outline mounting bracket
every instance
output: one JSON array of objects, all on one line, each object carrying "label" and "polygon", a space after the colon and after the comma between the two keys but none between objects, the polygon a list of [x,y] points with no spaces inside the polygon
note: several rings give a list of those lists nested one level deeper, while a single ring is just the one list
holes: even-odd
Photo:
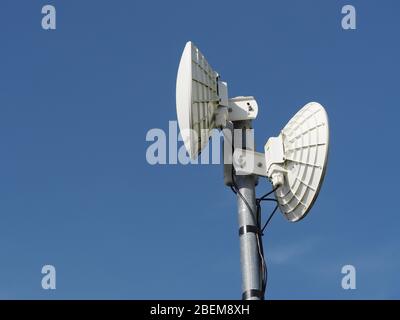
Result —
[{"label": "mounting bracket", "polygon": [[250,175],[254,174],[260,176],[268,177],[274,186],[275,188],[284,184],[284,174],[286,170],[282,165],[285,160],[283,147],[282,134],[277,137],[273,137],[269,139],[265,146],[265,153],[260,153],[250,150],[246,150],[238,148],[235,149],[233,155],[233,165],[237,175]]},{"label": "mounting bracket", "polygon": [[[228,88],[227,83],[222,81],[218,81],[218,94],[220,98],[219,105],[217,112],[217,118],[220,113],[220,117],[218,120],[218,124],[222,123],[223,125],[227,121],[234,121],[253,120],[257,117],[258,111],[258,106],[257,102],[253,96],[241,96],[228,99]],[[225,106],[228,109],[225,112]],[[226,116],[226,119],[223,118]]]},{"label": "mounting bracket", "polygon": [[237,175],[250,175],[255,174],[255,175],[267,177],[266,163],[265,158],[265,154],[263,153],[255,152],[255,151],[236,148],[233,154],[233,164],[235,171]]}]

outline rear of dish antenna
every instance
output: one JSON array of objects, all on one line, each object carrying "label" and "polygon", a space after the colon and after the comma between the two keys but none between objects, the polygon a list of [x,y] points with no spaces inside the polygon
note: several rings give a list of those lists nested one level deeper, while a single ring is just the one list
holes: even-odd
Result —
[{"label": "rear of dish antenna", "polygon": [[228,90],[227,83],[220,80],[219,74],[215,71],[212,68],[198,48],[191,41],[187,42],[183,51],[179,65],[176,84],[176,106],[178,122],[182,138],[186,149],[190,157],[194,159],[199,155],[206,145],[211,135],[211,130],[218,128],[225,128],[227,121],[234,121],[255,119],[258,112],[258,106],[253,97],[237,97],[232,99],[228,99]]}]

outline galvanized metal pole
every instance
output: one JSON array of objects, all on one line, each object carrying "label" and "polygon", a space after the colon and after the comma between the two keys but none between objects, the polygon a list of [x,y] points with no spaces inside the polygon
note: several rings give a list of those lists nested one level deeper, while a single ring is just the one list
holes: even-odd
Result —
[{"label": "galvanized metal pole", "polygon": [[[261,267],[261,260],[260,253],[262,253],[262,249],[261,239],[258,238],[259,226],[256,203],[255,187],[257,179],[256,175],[235,175],[234,177],[239,194],[237,196],[240,243],[241,270],[242,274],[242,288],[243,292],[242,296],[243,300],[263,300],[264,296],[262,290],[263,277]],[[235,146],[238,146],[238,138],[242,140],[242,149],[254,150],[254,136],[245,134],[247,129],[252,129],[251,121],[238,121],[233,123],[235,131]],[[237,136],[238,130],[240,134]]]}]

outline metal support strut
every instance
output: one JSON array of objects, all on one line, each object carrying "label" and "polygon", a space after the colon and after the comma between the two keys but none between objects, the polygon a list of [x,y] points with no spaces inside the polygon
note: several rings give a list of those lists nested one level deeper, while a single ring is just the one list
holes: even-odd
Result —
[{"label": "metal support strut", "polygon": [[[262,261],[261,256],[263,251],[259,233],[260,229],[257,213],[256,202],[255,187],[257,179],[256,175],[234,175],[235,186],[238,192],[237,197],[240,244],[240,248],[243,300],[264,300],[263,285],[263,276],[261,266]],[[246,135],[246,129],[251,129],[251,121],[233,121],[235,132],[241,131],[242,149],[254,150],[254,139],[253,135]],[[240,138],[235,134],[235,139]],[[237,140],[234,144],[237,145]]]}]

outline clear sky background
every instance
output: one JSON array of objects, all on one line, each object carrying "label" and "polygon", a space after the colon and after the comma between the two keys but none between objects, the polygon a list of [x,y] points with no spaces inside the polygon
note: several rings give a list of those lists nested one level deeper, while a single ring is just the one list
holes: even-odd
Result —
[{"label": "clear sky background", "polygon": [[[331,137],[329,164],[326,178],[318,200],[307,218],[292,225],[280,213],[274,217],[264,238],[265,253],[269,271],[267,299],[319,299],[400,298],[399,182],[399,145],[400,3],[396,1],[281,1],[43,1],[1,0],[0,5],[0,298],[69,299],[97,298],[106,299],[236,299],[242,296],[235,196],[223,183],[222,167],[218,165],[149,165],[146,161],[146,132],[152,128],[168,129],[168,122],[175,119],[175,81],[180,56],[186,41],[191,40],[203,51],[211,65],[228,81],[230,95],[255,95],[261,108],[255,122],[257,147],[261,151],[268,136],[275,136],[297,110],[309,101],[317,101],[325,106],[330,117]],[[57,30],[45,32],[41,27],[41,7],[50,3],[57,8]],[[346,31],[341,28],[341,7],[346,4],[355,5],[357,12],[357,30]],[[55,265],[57,272],[57,289],[46,291],[41,288],[41,267],[46,264]],[[341,267],[347,264],[355,265],[357,272],[357,290],[341,289]],[[263,181],[258,188],[259,195],[269,190],[271,186]],[[264,206],[264,218],[271,208]]]}]

